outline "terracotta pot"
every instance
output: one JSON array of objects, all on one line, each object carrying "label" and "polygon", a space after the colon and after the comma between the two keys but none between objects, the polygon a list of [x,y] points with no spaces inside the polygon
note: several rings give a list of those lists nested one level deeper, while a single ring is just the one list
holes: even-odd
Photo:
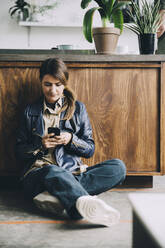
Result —
[{"label": "terracotta pot", "polygon": [[118,39],[120,35],[120,29],[112,27],[100,27],[98,28],[93,28],[93,36],[97,53],[102,54],[114,54],[117,45]]}]

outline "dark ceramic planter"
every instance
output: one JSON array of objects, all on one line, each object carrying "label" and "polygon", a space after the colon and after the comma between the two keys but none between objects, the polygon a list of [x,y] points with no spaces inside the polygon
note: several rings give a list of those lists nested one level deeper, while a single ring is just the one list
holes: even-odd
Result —
[{"label": "dark ceramic planter", "polygon": [[139,48],[140,54],[154,54],[156,49],[155,44],[156,34],[140,34],[138,37],[139,44]]}]

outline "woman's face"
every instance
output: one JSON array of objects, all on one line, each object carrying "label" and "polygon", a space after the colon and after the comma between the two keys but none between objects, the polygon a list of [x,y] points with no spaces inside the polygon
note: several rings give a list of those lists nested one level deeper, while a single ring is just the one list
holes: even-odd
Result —
[{"label": "woman's face", "polygon": [[57,79],[52,76],[48,74],[47,74],[43,77],[42,82],[42,90],[45,97],[48,103],[55,103],[59,98],[63,96],[64,85]]}]

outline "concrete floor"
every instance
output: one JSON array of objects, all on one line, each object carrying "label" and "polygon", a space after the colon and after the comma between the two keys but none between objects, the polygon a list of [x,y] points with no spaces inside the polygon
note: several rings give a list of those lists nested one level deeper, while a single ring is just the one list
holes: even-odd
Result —
[{"label": "concrete floor", "polygon": [[7,189],[0,190],[0,248],[95,248],[127,248],[132,247],[132,209],[128,199],[128,193],[136,191],[137,193],[142,192],[150,193],[151,192],[165,192],[165,177],[154,177],[154,185],[152,189],[126,189],[109,191],[98,196],[103,199],[112,206],[119,210],[121,214],[121,218],[120,223],[109,228],[90,224],[84,221],[74,222],[69,221],[66,215],[59,217],[44,213],[37,209],[32,203],[25,200],[21,191],[19,190],[11,190]]}]

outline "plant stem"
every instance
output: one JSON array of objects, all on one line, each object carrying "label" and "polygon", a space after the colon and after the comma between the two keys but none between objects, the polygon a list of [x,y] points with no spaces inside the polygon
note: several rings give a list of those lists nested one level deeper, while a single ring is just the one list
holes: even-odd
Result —
[{"label": "plant stem", "polygon": [[107,27],[108,19],[106,18],[102,18],[102,25],[103,27]]}]

